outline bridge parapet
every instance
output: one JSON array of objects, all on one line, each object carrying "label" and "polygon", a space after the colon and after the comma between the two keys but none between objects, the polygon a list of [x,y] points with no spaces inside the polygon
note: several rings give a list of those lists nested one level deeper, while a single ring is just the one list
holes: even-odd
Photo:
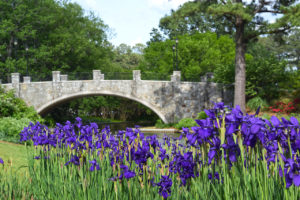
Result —
[{"label": "bridge parapet", "polygon": [[173,75],[171,77],[171,81],[174,82],[180,82],[181,80],[181,72],[179,71],[173,71]]},{"label": "bridge parapet", "polygon": [[[105,79],[105,74],[101,73],[101,70],[93,70],[92,75],[92,77],[88,78],[83,78],[79,76],[78,77],[76,73],[71,73],[71,75],[65,74],[61,74],[61,72],[59,71],[52,71],[52,82],[70,81],[79,80],[92,80],[96,81],[103,80],[130,80],[128,77],[123,78],[119,79],[120,78],[113,79],[109,78]],[[170,76],[171,78],[171,82],[178,82],[178,83],[182,82],[181,78],[181,71],[173,71],[173,74]],[[132,76],[131,80],[140,81],[141,81],[145,79],[142,79],[142,74],[140,70],[133,70],[132,72]],[[186,80],[183,82],[210,82],[213,76],[212,73],[208,73],[201,77],[201,81],[192,81]],[[21,83],[21,78],[19,73],[12,73],[11,76],[11,83]],[[34,82],[35,78],[34,76],[32,80],[32,77],[28,76],[24,76],[22,79],[23,79],[23,83],[37,82],[41,82],[45,81],[42,79],[38,79],[40,80]],[[147,79],[147,78],[144,80],[160,81],[170,81],[170,79],[166,80],[168,76],[165,76],[166,79],[155,79],[157,78],[151,79]],[[9,84],[9,81],[8,83],[4,82],[0,79],[0,84]],[[85,75],[89,74],[86,72],[78,72],[79,75],[84,73],[84,75]],[[115,74],[123,74],[121,73],[115,72],[117,73]],[[128,74],[130,73],[125,73]]]},{"label": "bridge parapet", "polygon": [[52,71],[52,82],[60,82],[61,81],[60,72],[61,71]]},{"label": "bridge parapet", "polygon": [[68,75],[60,75],[60,81],[68,81]]},{"label": "bridge parapet", "polygon": [[30,83],[31,81],[31,77],[29,76],[24,76],[23,78],[23,82],[26,83]]},{"label": "bridge parapet", "polygon": [[137,81],[141,81],[141,71],[139,70],[133,70],[133,80]]},{"label": "bridge parapet", "polygon": [[93,70],[93,80],[97,81],[98,80],[104,80],[104,74],[101,74],[101,70]]}]

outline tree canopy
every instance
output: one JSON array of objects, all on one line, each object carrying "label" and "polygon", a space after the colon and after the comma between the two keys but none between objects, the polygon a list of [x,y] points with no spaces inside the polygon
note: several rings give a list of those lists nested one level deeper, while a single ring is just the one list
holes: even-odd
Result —
[{"label": "tree canopy", "polygon": [[[233,29],[233,36],[235,40],[235,84],[234,101],[235,105],[240,105],[242,110],[245,111],[245,105],[246,73],[246,67],[245,54],[247,49],[247,45],[252,41],[257,39],[261,35],[275,34],[280,35],[286,33],[296,26],[299,26],[300,20],[300,4],[295,0],[276,0],[270,1],[262,0],[258,1],[226,0],[219,0],[207,1],[197,0],[190,3],[186,4],[176,11],[171,12],[171,15],[163,18],[160,22],[160,26],[163,32],[170,38],[172,38],[183,31],[188,32],[196,30],[197,31],[208,31],[203,24],[209,25],[210,28],[216,32],[220,32],[224,31],[231,32]],[[276,18],[275,22],[271,22],[262,14],[266,13],[273,14]],[[215,22],[211,21],[214,16]],[[222,24],[222,20],[227,23]],[[215,25],[220,23],[222,26]],[[184,26],[181,25],[185,22]]]},{"label": "tree canopy", "polygon": [[102,20],[91,13],[87,15],[84,11],[78,4],[65,1],[45,0],[6,0],[8,1],[0,0],[0,67],[1,73],[6,74],[17,71],[21,73],[25,74],[27,65],[28,64],[30,74],[34,73],[36,75],[49,73],[53,70],[59,70],[63,72],[86,71],[97,69],[107,70],[113,68],[110,59],[112,55],[112,46],[107,40],[108,27]]}]

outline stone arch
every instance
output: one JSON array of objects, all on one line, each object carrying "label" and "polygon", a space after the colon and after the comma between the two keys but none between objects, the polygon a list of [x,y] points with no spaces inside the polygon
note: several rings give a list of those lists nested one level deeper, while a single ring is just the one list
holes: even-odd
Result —
[{"label": "stone arch", "polygon": [[47,112],[50,109],[57,105],[70,100],[84,97],[93,96],[104,96],[102,95],[115,96],[125,98],[138,102],[144,105],[149,108],[158,115],[158,116],[164,123],[168,123],[167,119],[161,111],[151,104],[145,101],[132,96],[126,95],[119,93],[107,91],[102,91],[100,92],[81,92],[65,95],[59,97],[37,108],[37,112],[42,115],[43,114]]}]

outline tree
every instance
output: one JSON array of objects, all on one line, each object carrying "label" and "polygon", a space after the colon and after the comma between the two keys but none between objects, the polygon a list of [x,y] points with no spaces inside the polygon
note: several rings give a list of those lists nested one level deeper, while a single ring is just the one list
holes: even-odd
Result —
[{"label": "tree", "polygon": [[[233,65],[234,61],[234,42],[229,36],[222,36],[218,37],[216,33],[208,33],[197,33],[190,35],[187,34],[178,36],[179,43],[178,44],[178,66],[182,73],[182,78],[185,80],[190,80],[199,81],[201,76],[208,72],[213,72],[219,65]],[[144,55],[145,61],[140,64],[140,69],[143,71],[148,71],[165,74],[171,74],[174,69],[175,71],[175,61],[173,49],[172,49],[175,44],[174,40],[167,39],[166,41],[151,42],[148,47],[144,49]]]},{"label": "tree", "polygon": [[113,68],[111,57],[113,56],[112,45],[108,42],[106,33],[109,27],[99,18],[94,16],[93,13],[86,15],[81,7],[77,4],[66,1],[46,0],[0,0],[0,60],[1,72],[7,74],[17,71],[23,74],[26,73],[27,62],[29,66],[29,73],[34,75],[33,78],[42,74],[46,74],[51,75],[51,71],[60,69],[63,73],[72,72],[90,71],[93,69],[99,69],[106,71]]},{"label": "tree", "polygon": [[[236,48],[235,51],[235,84],[234,105],[240,105],[242,111],[245,111],[246,66],[245,57],[247,46],[250,42],[256,40],[261,35],[275,34],[281,36],[300,23],[299,15],[300,11],[300,6],[296,0],[260,0],[256,1],[254,0],[248,1],[244,0],[212,0],[208,1],[196,0],[193,2],[184,4],[178,11],[171,13],[171,16],[167,16],[160,21],[160,26],[164,31],[165,34],[169,34],[170,37],[174,37],[174,33],[179,35],[182,30],[190,32],[191,30],[202,31],[208,31],[204,26],[212,27],[212,29],[221,33],[223,32],[222,30],[229,32],[233,27],[233,35],[235,39]],[[271,23],[263,14],[267,13],[277,17],[275,23]],[[200,14],[198,18],[192,18],[188,15],[195,16],[195,12]],[[215,16],[216,23],[214,23],[210,20],[212,16]],[[216,24],[220,24],[222,21],[227,23],[222,26],[214,25]],[[200,21],[199,26],[195,26],[201,28],[192,28]],[[182,26],[185,19],[187,25]],[[194,8],[198,6],[198,10]]]},{"label": "tree", "polygon": [[[245,56],[246,64],[247,64],[246,73],[247,78],[246,85],[246,99],[248,99],[259,96],[259,97],[268,101],[269,102],[272,100],[277,98],[279,94],[279,88],[285,87],[290,80],[289,74],[286,69],[287,63],[285,60],[281,59],[273,52],[264,46],[264,43],[258,42],[252,44],[248,46],[248,50]],[[214,81],[224,83],[226,84],[234,82],[235,66],[233,65],[219,65],[214,72]]]},{"label": "tree", "polygon": [[[210,32],[214,32],[218,35],[231,34],[233,33],[233,29],[232,24],[227,21],[227,19],[222,16],[213,16],[206,12],[206,11],[210,5],[218,2],[215,0],[208,1],[193,1],[187,2],[181,6],[175,11],[171,9],[171,14],[164,17],[160,19],[159,26],[160,30],[167,36],[171,39],[176,37],[179,35],[189,34]],[[153,29],[152,36],[159,35],[158,29]]]},{"label": "tree", "polygon": [[[245,112],[245,100],[246,78],[246,67],[245,54],[247,46],[251,40],[257,39],[258,36],[266,34],[276,34],[285,33],[298,23],[297,20],[296,13],[300,13],[300,5],[294,3],[298,2],[294,0],[266,1],[267,0],[254,1],[254,0],[249,3],[245,1],[239,0],[229,1],[221,0],[210,6],[207,11],[213,14],[226,17],[233,25],[235,29],[235,42],[236,46],[235,63],[235,80],[234,103],[236,105],[240,105],[243,112]],[[275,23],[271,23],[260,15],[264,13],[271,13],[277,17],[280,13],[282,16],[277,19]]]},{"label": "tree", "polygon": [[123,43],[118,46],[114,48],[114,56],[113,63],[117,65],[120,68],[124,70],[131,71],[137,68],[139,64],[143,59],[143,51],[145,47],[143,44],[136,44],[136,45],[132,47],[126,44]]}]

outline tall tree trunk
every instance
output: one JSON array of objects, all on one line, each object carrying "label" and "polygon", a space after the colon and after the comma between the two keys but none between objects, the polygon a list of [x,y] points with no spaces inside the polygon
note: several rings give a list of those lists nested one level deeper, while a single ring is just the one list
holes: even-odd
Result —
[{"label": "tall tree trunk", "polygon": [[234,102],[234,106],[239,105],[243,113],[245,113],[246,107],[245,98],[246,74],[246,70],[245,55],[246,45],[244,39],[244,27],[245,25],[243,19],[237,16],[235,25],[236,27],[236,32],[235,41],[236,45],[235,66],[235,81]]}]

